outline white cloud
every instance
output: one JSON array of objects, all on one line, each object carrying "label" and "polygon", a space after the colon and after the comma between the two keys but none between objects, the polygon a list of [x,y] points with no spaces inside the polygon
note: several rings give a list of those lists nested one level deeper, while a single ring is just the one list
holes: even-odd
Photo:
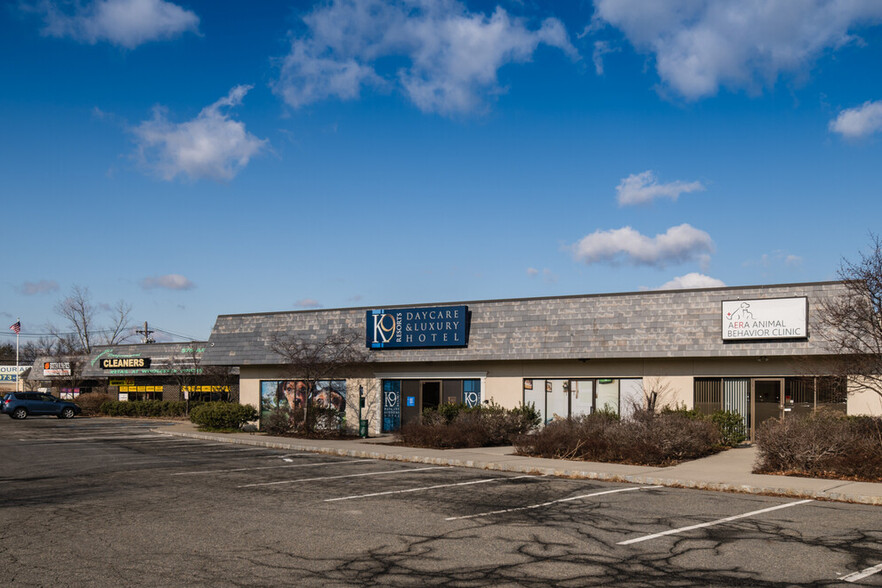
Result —
[{"label": "white cloud", "polygon": [[844,138],[857,139],[882,131],[882,101],[868,101],[859,107],[841,111],[837,117],[829,123],[829,131],[841,134]]},{"label": "white cloud", "polygon": [[545,268],[541,271],[535,268],[531,267],[527,269],[527,273],[528,277],[533,278],[537,277],[541,273],[543,281],[547,283],[556,283],[559,279],[558,275],[553,272],[548,268]]},{"label": "white cloud", "polygon": [[714,249],[714,244],[709,234],[685,223],[668,229],[665,233],[650,238],[629,227],[605,231],[597,231],[583,238],[572,247],[575,258],[587,264],[603,262],[616,263],[623,260],[636,265],[648,265],[663,267],[670,263],[679,263],[696,259],[706,264],[707,257]]},{"label": "white cloud", "polygon": [[592,60],[595,67],[596,74],[600,76],[604,74],[604,69],[603,56],[610,53],[614,53],[620,51],[620,49],[616,47],[612,47],[608,41],[595,41],[592,56]]},{"label": "white cloud", "polygon": [[[575,60],[579,56],[570,42],[564,25],[558,19],[548,18],[536,29],[529,29],[523,20],[511,16],[500,6],[490,16],[470,11],[456,0],[333,0],[328,4],[322,4],[303,18],[307,31],[292,40],[290,53],[284,58],[275,89],[291,107],[296,108],[328,98],[347,100],[358,98],[365,85],[399,87],[420,110],[448,115],[466,113],[482,109],[489,98],[504,92],[496,77],[503,65],[530,61],[540,43],[558,48]],[[380,71],[379,60],[402,62],[393,73]]]},{"label": "white cloud", "polygon": [[686,289],[705,288],[723,287],[727,284],[720,280],[703,274],[692,272],[681,276],[675,277],[658,288],[658,290]]},{"label": "white cloud", "polygon": [[763,253],[758,260],[747,260],[741,264],[745,267],[758,267],[766,269],[776,266],[784,265],[791,268],[799,267],[803,261],[802,256],[794,255],[782,250],[776,250],[771,253]]},{"label": "white cloud", "polygon": [[175,37],[187,32],[197,33],[200,19],[196,14],[177,5],[163,0],[96,0],[87,4],[63,2],[74,7],[73,13],[66,12],[59,2],[46,1],[37,6],[37,10],[43,14],[46,23],[42,34],[55,37],[68,37],[91,44],[104,41],[130,49],[147,42]]},{"label": "white cloud", "polygon": [[310,298],[302,298],[304,299],[297,300],[294,304],[295,307],[305,309],[313,309],[322,308],[323,306],[320,302],[314,299]]},{"label": "white cloud", "polygon": [[195,284],[183,275],[177,274],[167,274],[162,276],[148,277],[141,280],[141,285],[143,289],[148,289],[161,288],[173,290],[187,290],[195,288]]},{"label": "white cloud", "polygon": [[155,108],[153,118],[143,122],[132,130],[135,136],[140,160],[166,180],[171,180],[182,174],[192,179],[208,178],[220,181],[231,180],[257,154],[265,147],[268,141],[259,139],[247,131],[243,123],[231,119],[222,109],[238,106],[251,87],[239,85],[233,88],[227,96],[204,108],[195,119],[181,123],[173,123],[167,120],[165,110],[159,107]]},{"label": "white cloud", "polygon": [[804,75],[819,56],[827,50],[839,48],[857,39],[851,32],[855,27],[882,22],[882,3],[877,0],[804,0],[800,2],[789,0],[754,0],[735,2],[712,0],[669,0],[662,2],[648,2],[644,0],[596,0],[594,23],[607,23],[621,30],[638,50],[654,54],[657,72],[664,84],[688,100],[695,100],[716,94],[720,86],[757,92],[764,86],[773,86],[781,74]]},{"label": "white cloud", "polygon": [[638,174],[633,174],[621,180],[616,189],[618,202],[620,206],[648,203],[657,198],[665,197],[676,201],[680,194],[704,190],[705,186],[698,181],[688,182],[676,181],[665,184],[659,184],[653,171],[648,170]]},{"label": "white cloud", "polygon": [[41,280],[37,282],[25,282],[17,289],[21,294],[28,295],[33,295],[47,293],[57,291],[59,290],[59,286],[57,282],[53,280]]}]

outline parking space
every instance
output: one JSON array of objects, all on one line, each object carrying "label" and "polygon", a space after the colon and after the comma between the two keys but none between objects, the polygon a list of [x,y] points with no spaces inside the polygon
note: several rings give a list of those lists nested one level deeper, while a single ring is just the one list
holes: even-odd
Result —
[{"label": "parking space", "polygon": [[[41,545],[78,570],[77,583],[116,585],[124,578],[142,584],[279,584],[296,574],[298,584],[444,584],[597,585],[865,585],[882,586],[882,509],[868,506],[591,481],[334,456],[179,438],[152,432],[158,425],[96,419],[33,420],[0,427],[2,513],[7,523],[0,532],[1,558],[21,564],[37,560],[28,547]],[[76,585],[41,569],[16,576],[35,584]]]}]

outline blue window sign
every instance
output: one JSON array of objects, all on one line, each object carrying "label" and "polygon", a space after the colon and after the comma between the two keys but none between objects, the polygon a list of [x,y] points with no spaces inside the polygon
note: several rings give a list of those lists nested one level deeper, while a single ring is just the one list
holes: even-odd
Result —
[{"label": "blue window sign", "polygon": [[371,349],[402,348],[465,347],[468,342],[468,307],[464,305],[456,306],[375,310],[366,310],[366,346]]},{"label": "blue window sign", "polygon": [[407,396],[406,398],[406,402],[408,407],[414,407],[415,405],[415,397],[413,396]]}]

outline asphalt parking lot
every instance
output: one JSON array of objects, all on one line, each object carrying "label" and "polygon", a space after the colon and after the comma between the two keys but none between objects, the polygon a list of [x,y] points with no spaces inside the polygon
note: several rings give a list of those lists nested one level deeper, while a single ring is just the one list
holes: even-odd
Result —
[{"label": "asphalt parking lot", "polygon": [[474,586],[478,585],[787,586],[801,585],[882,586],[882,511],[879,507],[600,482],[319,455],[178,438],[152,432],[160,424],[120,420],[32,418],[22,421],[0,418],[0,564],[4,586],[168,586],[393,585]]}]

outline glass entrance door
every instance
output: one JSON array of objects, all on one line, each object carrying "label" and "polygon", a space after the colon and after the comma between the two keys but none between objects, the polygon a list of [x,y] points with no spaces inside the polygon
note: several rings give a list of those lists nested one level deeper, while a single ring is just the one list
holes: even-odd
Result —
[{"label": "glass entrance door", "polygon": [[781,418],[783,413],[782,400],[783,379],[753,379],[754,392],[753,396],[754,400],[754,428],[758,428],[764,421],[773,418]]},{"label": "glass entrance door", "polygon": [[441,403],[441,381],[423,381],[421,385],[422,390],[421,399],[421,411],[428,409],[437,409]]}]

